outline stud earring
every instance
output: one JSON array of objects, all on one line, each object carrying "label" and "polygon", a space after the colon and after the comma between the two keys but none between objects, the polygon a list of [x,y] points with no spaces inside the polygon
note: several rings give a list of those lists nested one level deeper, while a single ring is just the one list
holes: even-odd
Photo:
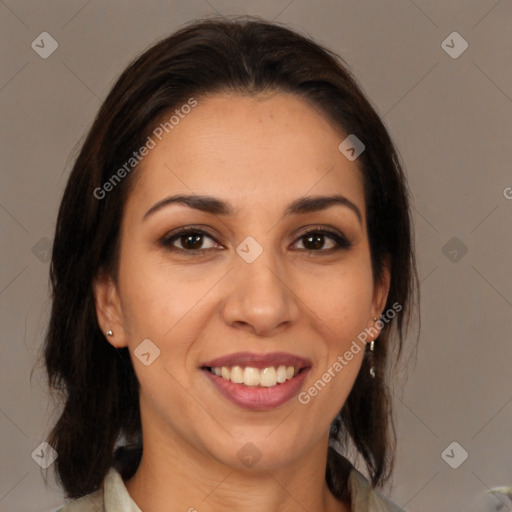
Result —
[{"label": "stud earring", "polygon": [[109,336],[112,337],[113,335],[113,334],[112,330],[108,330],[106,333],[108,337]]}]

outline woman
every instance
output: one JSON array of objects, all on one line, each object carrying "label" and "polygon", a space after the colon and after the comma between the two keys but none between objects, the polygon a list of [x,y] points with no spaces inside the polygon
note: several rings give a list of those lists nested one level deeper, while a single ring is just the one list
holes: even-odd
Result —
[{"label": "woman", "polygon": [[[308,39],[280,26],[247,17],[232,21],[209,19],[193,23],[148,49],[124,71],[103,104],[74,165],[60,206],[52,255],[53,306],[45,347],[45,361],[51,387],[64,391],[64,408],[47,441],[59,453],[54,466],[67,497],[75,499],[61,511],[297,511],[339,511],[402,510],[376,489],[389,479],[393,465],[395,442],[387,363],[393,350],[399,359],[417,288],[407,185],[394,147],[386,129],[339,57]],[[345,456],[351,447],[365,459],[368,479]]]}]

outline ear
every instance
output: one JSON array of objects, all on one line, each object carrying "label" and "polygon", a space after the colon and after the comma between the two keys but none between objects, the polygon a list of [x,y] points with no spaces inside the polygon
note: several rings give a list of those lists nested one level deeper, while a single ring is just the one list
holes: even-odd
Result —
[{"label": "ear", "polygon": [[[96,313],[99,326],[108,342],[116,348],[127,347],[127,339],[125,330],[122,310],[116,285],[113,279],[106,273],[100,272],[93,282],[93,291],[95,302]],[[113,335],[107,335],[107,331],[112,331]]]},{"label": "ear", "polygon": [[371,319],[372,325],[376,325],[372,318],[379,318],[384,312],[389,292],[391,276],[390,269],[390,258],[386,257],[383,264],[382,274],[378,282],[375,284],[371,311],[372,317]]}]

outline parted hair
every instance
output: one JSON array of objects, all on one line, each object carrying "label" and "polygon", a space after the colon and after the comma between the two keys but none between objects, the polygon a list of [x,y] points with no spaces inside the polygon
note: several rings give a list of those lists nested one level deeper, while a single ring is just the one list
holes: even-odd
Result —
[{"label": "parted hair", "polygon": [[[388,260],[391,278],[386,310],[399,303],[402,311],[391,321],[385,323],[376,342],[372,364],[367,356],[345,403],[332,422],[325,480],[336,497],[347,497],[347,475],[332,450],[336,443],[340,454],[351,446],[364,461],[372,486],[382,486],[390,478],[394,464],[396,445],[391,386],[419,295],[408,187],[401,160],[384,124],[341,57],[315,41],[283,25],[248,16],[225,18],[212,17],[194,20],[144,51],[123,71],[102,104],[73,164],[62,198],[57,218],[50,269],[51,313],[41,352],[49,387],[59,411],[46,441],[59,453],[53,467],[67,498],[78,498],[98,489],[111,465],[117,468],[125,479],[136,473],[142,452],[139,387],[128,348],[116,349],[108,343],[98,324],[92,283],[101,271],[117,279],[120,227],[123,210],[137,166],[99,200],[97,192],[146,140],[161,120],[192,98],[221,93],[255,94],[267,92],[283,92],[298,95],[347,136],[352,133],[366,145],[357,160],[364,186],[367,225],[374,282],[382,279],[384,263]],[[370,364],[375,367],[375,379],[370,376]]]}]

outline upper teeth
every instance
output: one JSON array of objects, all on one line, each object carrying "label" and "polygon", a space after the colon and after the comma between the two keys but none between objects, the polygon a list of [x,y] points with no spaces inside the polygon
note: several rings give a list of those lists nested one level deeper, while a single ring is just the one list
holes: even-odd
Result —
[{"label": "upper teeth", "polygon": [[218,376],[236,383],[243,384],[249,386],[259,386],[270,387],[274,386],[278,383],[283,383],[292,378],[298,373],[294,366],[286,366],[282,365],[277,367],[268,367],[260,370],[256,368],[235,366],[231,367],[215,367],[211,368],[211,372]]}]

